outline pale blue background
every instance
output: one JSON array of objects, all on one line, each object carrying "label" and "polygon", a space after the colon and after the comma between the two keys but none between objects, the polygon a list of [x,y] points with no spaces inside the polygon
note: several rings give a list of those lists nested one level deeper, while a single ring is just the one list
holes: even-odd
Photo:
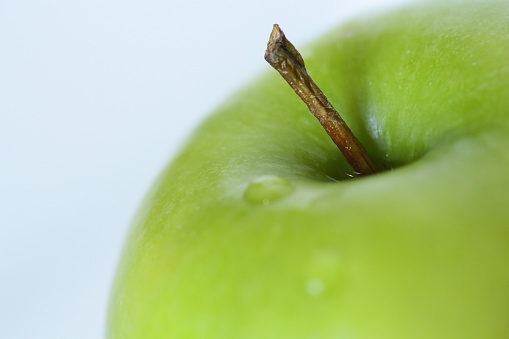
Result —
[{"label": "pale blue background", "polygon": [[257,73],[270,69],[262,58],[272,23],[279,23],[295,45],[302,45],[360,10],[399,0],[314,0],[309,2],[260,0],[245,2],[236,0],[204,1],[176,0],[78,0],[3,0],[0,6],[0,339],[81,339],[102,338],[104,331],[108,295],[116,265],[132,216],[151,183],[197,123],[229,94]]}]

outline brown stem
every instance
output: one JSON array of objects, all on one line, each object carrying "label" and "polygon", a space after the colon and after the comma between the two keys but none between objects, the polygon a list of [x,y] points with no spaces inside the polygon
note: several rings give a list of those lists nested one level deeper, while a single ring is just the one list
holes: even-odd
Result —
[{"label": "brown stem", "polygon": [[317,118],[328,134],[346,158],[355,171],[360,175],[367,175],[379,172],[379,170],[360,143],[323,93],[308,74],[302,57],[290,41],[287,40],[282,30],[275,24],[271,33],[265,54],[265,59],[271,66],[275,68],[294,90],[299,97],[304,101],[312,113]]}]

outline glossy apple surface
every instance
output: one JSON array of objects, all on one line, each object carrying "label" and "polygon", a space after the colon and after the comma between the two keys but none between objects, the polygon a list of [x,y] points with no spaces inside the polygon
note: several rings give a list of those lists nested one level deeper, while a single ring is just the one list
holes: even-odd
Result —
[{"label": "glossy apple surface", "polygon": [[382,15],[363,17],[338,29],[303,51],[309,72],[378,163],[388,171],[371,177],[349,179],[351,169],[305,106],[274,70],[231,98],[197,130],[187,146],[160,177],[142,207],[125,250],[112,297],[108,338],[359,338],[363,339],[508,338],[509,330],[509,1],[443,1],[417,3]]}]

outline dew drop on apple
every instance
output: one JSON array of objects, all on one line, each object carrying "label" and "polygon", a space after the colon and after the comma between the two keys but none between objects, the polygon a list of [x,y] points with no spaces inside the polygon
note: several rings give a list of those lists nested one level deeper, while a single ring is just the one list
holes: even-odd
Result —
[{"label": "dew drop on apple", "polygon": [[279,176],[273,175],[263,175],[252,180],[248,185],[244,192],[244,199],[250,203],[267,205],[273,202],[281,199],[290,194],[294,189],[291,183],[287,180]]},{"label": "dew drop on apple", "polygon": [[324,291],[325,287],[323,283],[320,279],[316,278],[313,278],[309,280],[307,284],[307,289],[308,293],[314,296],[318,296],[319,295]]},{"label": "dew drop on apple", "polygon": [[306,292],[312,296],[318,296],[325,293],[329,289],[336,289],[342,286],[344,279],[344,273],[339,254],[334,250],[320,250],[311,254],[308,264],[305,269],[307,278],[305,284]]}]

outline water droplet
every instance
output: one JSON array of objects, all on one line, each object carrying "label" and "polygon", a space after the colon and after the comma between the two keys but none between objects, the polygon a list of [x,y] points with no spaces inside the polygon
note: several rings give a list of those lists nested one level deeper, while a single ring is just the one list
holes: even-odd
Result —
[{"label": "water droplet", "polygon": [[337,292],[344,282],[343,275],[344,277],[344,268],[341,264],[340,256],[333,250],[321,250],[312,254],[309,262],[306,268],[306,274],[307,278],[305,283],[306,291],[311,295],[316,296],[326,292],[331,293]]},{"label": "water droplet", "polygon": [[307,289],[308,293],[314,296],[318,296],[319,295],[324,291],[325,287],[323,283],[320,279],[314,278],[313,278],[309,280],[307,284]]},{"label": "water droplet", "polygon": [[281,199],[289,194],[293,191],[293,187],[289,181],[278,176],[272,175],[263,175],[251,181],[244,192],[244,199],[249,202],[256,204],[260,204],[267,205],[274,201]]}]

